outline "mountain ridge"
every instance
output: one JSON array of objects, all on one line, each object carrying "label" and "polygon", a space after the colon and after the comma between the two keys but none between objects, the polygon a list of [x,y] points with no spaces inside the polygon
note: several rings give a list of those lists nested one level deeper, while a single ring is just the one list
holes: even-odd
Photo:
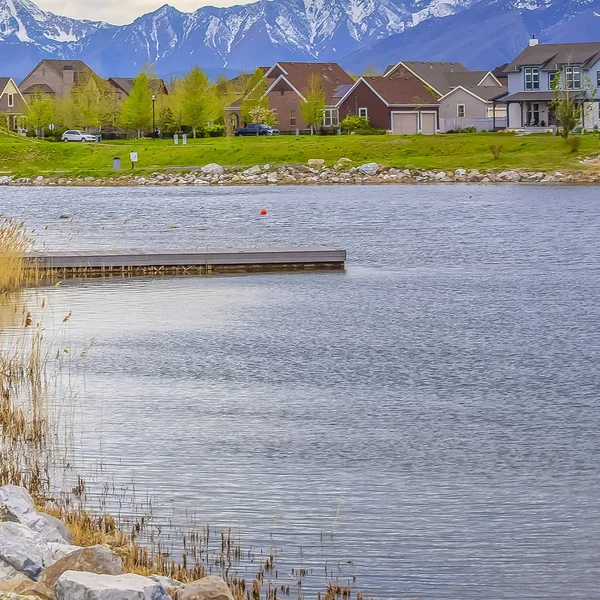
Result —
[{"label": "mountain ridge", "polygon": [[132,76],[146,63],[151,63],[160,76],[184,72],[196,63],[213,76],[219,72],[234,73],[282,60],[295,61],[336,61],[355,73],[372,64],[382,68],[389,62],[407,59],[460,61],[469,67],[491,68],[513,57],[526,43],[532,32],[549,41],[586,41],[600,30],[600,0],[260,0],[250,4],[227,7],[202,7],[192,12],[182,12],[167,3],[125,25],[114,25],[101,21],[71,19],[42,10],[31,0],[0,0],[0,64],[9,65],[12,72],[0,74],[21,78],[43,58],[82,59],[102,76]]}]

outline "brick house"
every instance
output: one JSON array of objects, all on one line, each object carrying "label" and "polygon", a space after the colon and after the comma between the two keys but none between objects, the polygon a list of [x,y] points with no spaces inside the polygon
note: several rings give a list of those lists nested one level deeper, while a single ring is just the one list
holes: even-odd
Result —
[{"label": "brick house", "polygon": [[96,75],[83,61],[77,60],[64,60],[44,59],[23,79],[19,85],[20,92],[26,98],[32,95],[37,91],[54,97],[65,98],[68,94],[71,88],[83,78]]},{"label": "brick house", "polygon": [[[337,129],[339,122],[338,104],[340,99],[340,90],[351,87],[355,81],[337,63],[321,63],[279,62],[265,71],[265,77],[270,108],[276,112],[279,123],[277,127],[282,132],[294,132],[298,129],[302,131],[308,128],[302,117],[301,106],[305,99],[304,95],[314,74],[320,76],[326,95],[326,106],[323,124],[323,128]],[[244,124],[241,109],[242,98],[225,109],[234,128]]]},{"label": "brick house", "polygon": [[[8,128],[16,132],[19,128],[19,117],[25,116],[27,112],[27,104],[17,85],[11,77],[0,77],[0,114],[7,119]],[[4,126],[6,124],[3,121],[0,125]]]},{"label": "brick house", "polygon": [[338,101],[338,109],[340,121],[350,114],[367,117],[372,127],[385,130],[394,134],[407,135],[420,133],[432,135],[438,130],[439,104],[436,96],[420,79],[406,69],[398,68],[390,76],[374,77],[362,77],[344,93]]}]

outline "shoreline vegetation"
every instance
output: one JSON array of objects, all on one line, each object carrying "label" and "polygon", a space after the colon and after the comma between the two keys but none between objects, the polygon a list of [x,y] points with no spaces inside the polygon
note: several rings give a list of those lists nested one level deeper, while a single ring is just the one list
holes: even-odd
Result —
[{"label": "shoreline vegetation", "polygon": [[[278,598],[317,598],[321,600],[361,600],[362,594],[356,591],[355,579],[340,565],[325,564],[325,576],[302,564],[288,572],[278,568],[279,547],[244,549],[238,532],[213,530],[209,525],[156,534],[163,524],[153,520],[151,499],[140,502],[100,479],[94,482],[101,492],[91,494],[85,479],[70,465],[74,441],[72,409],[63,396],[65,390],[56,382],[64,369],[68,380],[72,350],[61,345],[71,313],[49,332],[44,325],[44,311],[48,310],[44,289],[25,267],[26,252],[32,248],[24,224],[5,219],[0,224],[0,599],[68,600],[73,597],[95,597],[95,590],[115,589],[113,597],[125,600],[144,597],[159,600],[274,600]],[[72,482],[58,489],[57,481]]]},{"label": "shoreline vegetation", "polygon": [[[430,136],[304,136],[300,137],[282,136],[255,138],[206,138],[188,140],[188,144],[175,146],[172,140],[150,140],[108,141],[96,144],[50,142],[0,134],[0,185],[186,185],[190,183],[232,185],[256,184],[399,183],[466,181],[538,181],[600,183],[600,141],[597,135],[588,134],[569,138],[568,143],[562,138],[548,134],[518,135],[511,133],[464,133]],[[360,171],[361,166],[376,163],[377,173]],[[121,171],[112,170],[115,157],[121,161]],[[138,160],[132,168],[130,152],[137,152]]]}]

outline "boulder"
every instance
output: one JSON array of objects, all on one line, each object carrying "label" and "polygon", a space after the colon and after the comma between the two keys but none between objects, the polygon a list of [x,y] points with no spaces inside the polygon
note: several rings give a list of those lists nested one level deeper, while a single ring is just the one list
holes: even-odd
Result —
[{"label": "boulder", "polygon": [[42,574],[39,581],[49,588],[53,590],[58,579],[66,572],[88,572],[93,574],[114,576],[123,574],[122,560],[111,550],[104,546],[97,545],[80,549],[65,556],[47,568]]},{"label": "boulder", "polygon": [[53,516],[43,512],[38,512],[38,515],[44,519],[53,527],[58,531],[65,542],[70,545],[72,542],[72,534],[63,521]]},{"label": "boulder", "polygon": [[0,581],[0,600],[4,595],[12,600],[15,598],[28,598],[46,600],[52,600],[54,596],[52,591],[47,589],[43,584],[23,578],[19,578],[11,581]]},{"label": "boulder", "polygon": [[52,555],[53,562],[57,561],[72,553],[82,549],[80,546],[76,546],[69,544],[62,544],[53,542],[49,542],[48,545]]},{"label": "boulder", "polygon": [[352,163],[352,160],[346,157],[343,157],[338,160],[338,164],[343,165]]},{"label": "boulder", "polygon": [[221,166],[215,163],[211,163],[201,168],[202,173],[215,176],[223,175],[225,173],[225,169]]},{"label": "boulder", "polygon": [[171,600],[162,585],[148,578],[133,574],[115,575],[100,575],[92,573],[72,571],[66,571],[58,580],[55,587],[55,600]]},{"label": "boulder", "polygon": [[322,159],[309,159],[307,163],[309,167],[319,167],[324,165],[326,160]]},{"label": "boulder", "polygon": [[455,175],[461,177],[466,176],[467,174],[467,170],[462,168],[459,168],[455,170]]},{"label": "boulder", "polygon": [[3,504],[0,508],[0,522],[9,522],[20,523],[19,518],[9,509],[7,505]]},{"label": "boulder", "polygon": [[166,590],[176,589],[182,586],[182,582],[173,579],[165,576],[157,575],[153,575],[149,578],[158,583]]},{"label": "boulder", "polygon": [[367,176],[374,176],[378,174],[379,170],[379,165],[376,163],[368,163],[360,166],[359,171],[362,175]]},{"label": "boulder", "polygon": [[446,172],[442,171],[435,175],[435,179],[438,181],[442,181],[446,179],[447,177],[447,176]]},{"label": "boulder", "polygon": [[38,533],[33,531],[26,526],[18,523],[5,522],[0,524],[0,558],[3,562],[2,567],[9,567],[31,579],[37,579],[44,568],[52,563],[52,556],[46,540]]},{"label": "boulder", "polygon": [[246,177],[259,175],[262,171],[260,166],[255,166],[250,168],[243,171],[242,175]]},{"label": "boulder", "polygon": [[178,589],[177,596],[177,600],[234,600],[233,596],[227,585],[223,579],[217,576],[209,576],[185,585]]}]

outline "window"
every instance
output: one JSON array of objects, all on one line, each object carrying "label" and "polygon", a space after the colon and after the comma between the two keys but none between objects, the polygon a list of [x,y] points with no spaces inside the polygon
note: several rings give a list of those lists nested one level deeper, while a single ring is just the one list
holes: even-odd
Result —
[{"label": "window", "polygon": [[564,71],[566,88],[569,89],[577,90],[581,89],[582,81],[582,72],[580,67],[567,66]]},{"label": "window", "polygon": [[324,117],[323,122],[324,127],[337,127],[339,123],[339,115],[337,109],[326,109],[324,113]]},{"label": "window", "polygon": [[[554,90],[553,86],[556,78],[558,77],[556,76],[560,77],[560,71],[553,71],[555,72],[550,72],[548,76],[549,78],[548,85],[548,89],[550,90]],[[558,83],[560,84],[560,79]]]},{"label": "window", "polygon": [[525,83],[525,90],[540,90],[539,68],[535,67],[527,67],[524,69]]},{"label": "window", "polygon": [[358,111],[358,116],[361,117],[368,118],[368,108],[359,108]]},{"label": "window", "polygon": [[290,111],[289,119],[290,123],[290,126],[295,126],[297,122],[296,121],[296,114],[294,110]]},{"label": "window", "polygon": [[466,105],[464,104],[458,104],[457,107],[457,117],[460,118],[465,118],[466,116]]},{"label": "window", "polygon": [[597,87],[600,88],[600,71],[598,71],[597,74]]},{"label": "window", "polygon": [[8,94],[8,107],[14,107],[14,94]]}]

